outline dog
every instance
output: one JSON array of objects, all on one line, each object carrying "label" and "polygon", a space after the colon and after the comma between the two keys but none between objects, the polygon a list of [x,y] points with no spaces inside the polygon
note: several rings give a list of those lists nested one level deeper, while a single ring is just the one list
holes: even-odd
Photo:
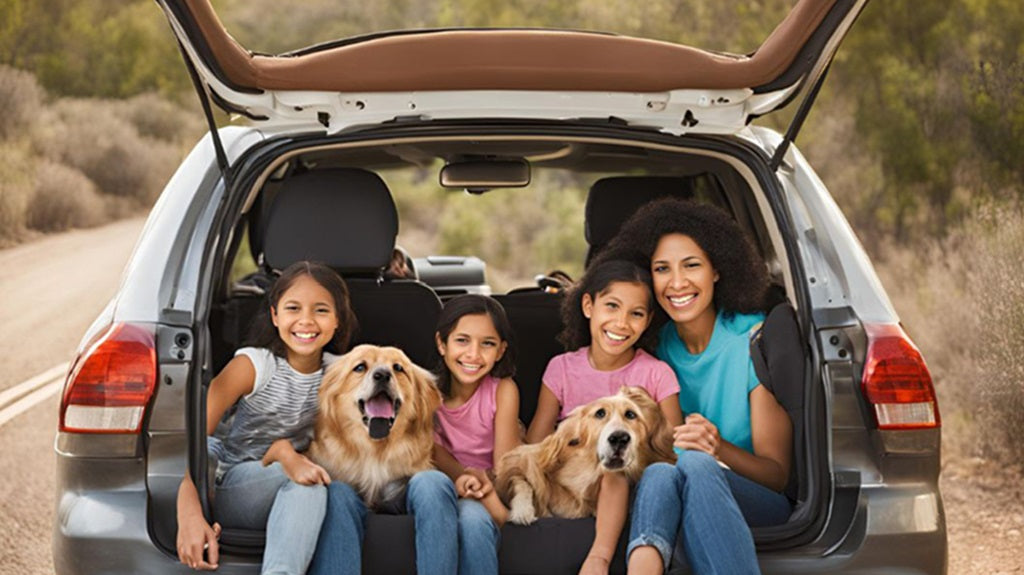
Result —
[{"label": "dog", "polygon": [[361,345],[352,349],[327,368],[319,393],[319,411],[315,426],[315,436],[308,453],[311,459],[325,469],[333,480],[340,480],[352,486],[371,509],[377,510],[395,501],[404,490],[410,477],[418,472],[432,468],[433,428],[434,415],[442,401],[433,374],[415,364],[398,348]]},{"label": "dog", "polygon": [[498,463],[496,485],[499,496],[509,508],[509,521],[526,526],[540,517],[551,516],[575,519],[595,514],[598,491],[603,473],[623,473],[631,483],[637,481],[647,465],[659,461],[674,462],[671,432],[658,405],[643,388],[622,386],[618,394],[599,399],[575,409],[563,420],[554,433],[537,444],[523,445],[506,453]]}]

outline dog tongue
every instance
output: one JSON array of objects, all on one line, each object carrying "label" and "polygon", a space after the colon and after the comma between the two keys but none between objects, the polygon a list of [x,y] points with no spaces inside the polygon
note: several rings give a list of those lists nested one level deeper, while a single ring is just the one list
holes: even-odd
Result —
[{"label": "dog tongue", "polygon": [[385,437],[389,434],[391,426],[390,420],[386,418],[374,417],[370,419],[369,426],[369,434],[372,439],[381,439]]},{"label": "dog tongue", "polygon": [[372,418],[381,418],[390,419],[395,417],[394,412],[394,407],[392,401],[382,394],[379,394],[370,399],[366,404],[365,409],[367,415]]}]

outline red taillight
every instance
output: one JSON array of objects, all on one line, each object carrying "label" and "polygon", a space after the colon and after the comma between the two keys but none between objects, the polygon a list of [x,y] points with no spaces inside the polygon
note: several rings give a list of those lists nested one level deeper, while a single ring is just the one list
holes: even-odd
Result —
[{"label": "red taillight", "polygon": [[150,326],[120,323],[112,325],[92,342],[76,361],[65,385],[60,414],[60,431],[87,433],[120,433],[140,431],[145,410],[154,391],[157,374],[157,366],[154,331]]},{"label": "red taillight", "polygon": [[873,405],[879,429],[914,429],[939,427],[941,423],[931,376],[919,351],[898,324],[864,324],[868,339],[868,348],[864,368],[862,386],[866,399]]}]

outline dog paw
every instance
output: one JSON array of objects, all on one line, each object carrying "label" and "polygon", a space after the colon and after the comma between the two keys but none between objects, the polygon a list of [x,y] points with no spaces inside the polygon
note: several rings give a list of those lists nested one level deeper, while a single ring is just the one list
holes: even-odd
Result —
[{"label": "dog paw", "polygon": [[520,525],[529,525],[535,522],[537,518],[535,510],[531,504],[517,504],[513,503],[510,509],[508,519],[512,523]]}]

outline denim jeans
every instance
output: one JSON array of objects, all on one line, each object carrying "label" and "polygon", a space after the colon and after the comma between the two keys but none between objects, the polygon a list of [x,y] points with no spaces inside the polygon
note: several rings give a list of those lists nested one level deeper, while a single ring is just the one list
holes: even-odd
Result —
[{"label": "denim jeans", "polygon": [[[406,494],[406,509],[414,518],[417,573],[421,575],[449,575],[456,573],[458,561],[458,538],[453,536],[457,528],[456,496],[453,483],[447,476],[435,469],[416,473],[410,480]],[[328,488],[327,513],[309,572],[310,575],[359,575],[362,567],[362,543],[365,532],[365,522],[368,511],[363,501],[352,487],[340,481],[333,481]]]},{"label": "denim jeans", "polygon": [[488,512],[481,502],[474,499],[463,498],[458,501],[459,560],[459,575],[498,575],[498,550],[500,539],[500,531]]},{"label": "denim jeans", "polygon": [[266,467],[259,461],[249,461],[233,465],[217,484],[213,507],[215,519],[225,528],[266,529],[266,542],[261,573],[300,575],[305,573],[313,555],[327,506],[327,489],[321,485],[304,486],[291,482],[278,462]]},{"label": "denim jeans", "polygon": [[685,451],[679,455],[675,466],[665,463],[656,463],[647,468],[638,486],[633,508],[627,557],[638,546],[650,545],[658,549],[667,570],[678,537],[681,541],[685,557],[693,571],[698,574],[724,573],[733,574],[760,573],[750,526],[762,526],[784,523],[788,518],[792,508],[786,497],[720,466],[712,456],[699,451]]}]

